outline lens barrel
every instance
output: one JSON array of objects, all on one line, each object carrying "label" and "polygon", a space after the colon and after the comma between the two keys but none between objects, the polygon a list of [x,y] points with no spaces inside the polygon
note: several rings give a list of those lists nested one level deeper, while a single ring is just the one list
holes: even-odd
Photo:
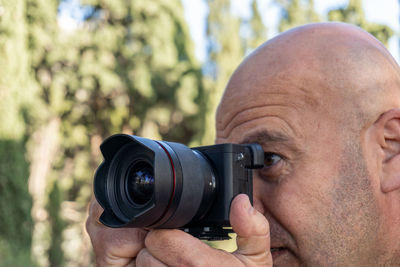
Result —
[{"label": "lens barrel", "polygon": [[104,224],[111,227],[138,227],[161,228],[179,228],[195,220],[201,219],[207,212],[212,205],[216,194],[216,179],[212,167],[202,154],[178,143],[153,140],[135,136],[122,134],[117,134],[106,139],[100,147],[105,160],[96,171],[94,183],[94,190],[96,198],[104,210],[99,220]]}]

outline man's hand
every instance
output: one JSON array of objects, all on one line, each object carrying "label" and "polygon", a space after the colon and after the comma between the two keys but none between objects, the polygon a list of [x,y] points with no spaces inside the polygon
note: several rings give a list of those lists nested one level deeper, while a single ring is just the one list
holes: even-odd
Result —
[{"label": "man's hand", "polygon": [[121,266],[135,266],[135,259],[139,251],[144,248],[144,241],[147,231],[142,229],[134,228],[120,228],[114,229],[105,226],[99,222],[99,218],[103,210],[96,200],[93,198],[90,204],[89,212],[89,216],[86,222],[86,229],[89,234],[94,249],[96,265],[97,267],[106,266],[110,266],[114,267]]},{"label": "man's hand", "polygon": [[148,233],[145,239],[145,248],[141,249],[136,259],[136,266],[227,266],[231,267],[236,266],[272,266],[272,257],[270,251],[270,238],[269,225],[265,217],[252,207],[246,195],[239,195],[232,201],[230,216],[230,221],[233,229],[237,234],[237,243],[238,249],[233,254],[212,248],[199,240],[180,230],[167,230],[163,229],[153,230]]},{"label": "man's hand", "polygon": [[98,220],[103,210],[94,198],[91,203],[88,220],[86,224],[87,230],[91,238],[96,258],[96,266],[193,266],[272,266],[272,258],[270,252],[270,240],[269,225],[264,216],[252,208],[246,195],[239,195],[232,201],[230,216],[230,220],[232,227],[237,234],[237,241],[238,249],[233,253],[229,253],[222,250],[214,249],[183,231],[160,229],[148,232],[142,229],[128,228],[113,229],[103,226]]}]

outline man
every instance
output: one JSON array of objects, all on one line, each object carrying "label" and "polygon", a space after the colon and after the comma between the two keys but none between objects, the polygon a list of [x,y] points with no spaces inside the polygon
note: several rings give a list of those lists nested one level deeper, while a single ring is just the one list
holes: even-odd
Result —
[{"label": "man", "polygon": [[237,236],[238,250],[232,254],[211,248],[200,241],[178,230],[108,229],[97,222],[101,209],[93,200],[87,226],[99,266],[331,266],[400,266],[400,74],[398,66],[383,45],[370,35],[359,28],[341,23],[322,23],[303,26],[286,32],[268,41],[251,54],[238,68],[229,82],[217,112],[217,143],[258,143],[262,145],[266,156],[264,168],[254,173],[254,210],[245,195],[240,195],[232,201],[230,219]]}]

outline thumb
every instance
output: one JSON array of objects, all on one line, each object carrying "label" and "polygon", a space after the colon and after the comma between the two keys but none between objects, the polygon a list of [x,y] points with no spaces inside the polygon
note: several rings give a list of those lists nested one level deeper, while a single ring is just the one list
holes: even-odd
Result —
[{"label": "thumb", "polygon": [[270,251],[270,235],[269,224],[264,216],[251,206],[248,196],[244,194],[240,194],[234,198],[231,205],[230,218],[230,222],[233,229],[237,233],[237,238],[236,240],[238,249],[233,253],[247,266],[255,265],[266,266],[272,266],[272,257]]}]

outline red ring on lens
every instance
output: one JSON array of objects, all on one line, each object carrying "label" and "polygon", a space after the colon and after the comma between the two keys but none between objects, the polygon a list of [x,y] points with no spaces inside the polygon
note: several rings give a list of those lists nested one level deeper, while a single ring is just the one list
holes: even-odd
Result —
[{"label": "red ring on lens", "polygon": [[169,159],[170,163],[172,167],[173,177],[173,186],[171,196],[168,204],[167,207],[162,215],[158,221],[154,223],[154,224],[161,220],[164,217],[171,206],[172,204],[173,198],[175,194],[176,181],[176,177],[175,170],[171,155],[169,153],[167,150],[160,142],[156,141],[154,141],[160,145],[167,155]]}]

